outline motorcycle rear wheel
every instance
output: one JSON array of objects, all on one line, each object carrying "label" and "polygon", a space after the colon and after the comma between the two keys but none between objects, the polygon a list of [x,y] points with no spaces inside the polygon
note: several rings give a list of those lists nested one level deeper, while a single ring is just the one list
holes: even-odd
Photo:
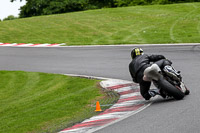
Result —
[{"label": "motorcycle rear wheel", "polygon": [[185,94],[185,95],[189,95],[190,94],[190,90],[187,90],[189,89],[185,86],[186,89]]},{"label": "motorcycle rear wheel", "polygon": [[160,87],[161,88],[167,93],[171,96],[175,98],[176,100],[180,100],[184,98],[185,94],[180,90],[174,86],[166,80],[163,78],[161,78],[158,82],[158,84]]}]

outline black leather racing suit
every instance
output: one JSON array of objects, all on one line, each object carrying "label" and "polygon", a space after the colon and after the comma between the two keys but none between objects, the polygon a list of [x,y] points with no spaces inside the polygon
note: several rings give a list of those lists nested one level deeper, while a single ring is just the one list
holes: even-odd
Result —
[{"label": "black leather racing suit", "polygon": [[132,78],[135,83],[139,83],[140,87],[140,92],[143,97],[147,100],[149,100],[151,97],[148,92],[149,88],[150,88],[151,82],[145,81],[143,79],[143,73],[146,68],[150,66],[151,66],[152,63],[156,63],[161,69],[163,69],[165,65],[171,65],[172,63],[170,61],[166,60],[164,56],[162,55],[150,55],[145,54],[137,56],[130,62],[129,66],[129,70]]}]

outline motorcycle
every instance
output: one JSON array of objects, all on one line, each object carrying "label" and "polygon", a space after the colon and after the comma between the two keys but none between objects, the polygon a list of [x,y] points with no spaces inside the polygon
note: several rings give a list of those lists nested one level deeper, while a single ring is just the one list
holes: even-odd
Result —
[{"label": "motorcycle", "polygon": [[152,81],[155,86],[160,90],[160,95],[164,98],[168,97],[172,97],[176,99],[176,100],[180,100],[184,98],[184,96],[189,94],[190,92],[185,85],[183,81],[181,76],[180,71],[176,71],[172,66],[165,66],[162,71],[157,64],[152,64],[151,66],[145,69],[144,74],[143,80],[146,81]]}]

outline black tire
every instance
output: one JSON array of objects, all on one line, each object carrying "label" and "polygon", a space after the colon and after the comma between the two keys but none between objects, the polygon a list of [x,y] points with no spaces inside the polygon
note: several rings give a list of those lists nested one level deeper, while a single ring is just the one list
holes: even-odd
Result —
[{"label": "black tire", "polygon": [[188,90],[186,90],[185,95],[189,95],[190,93],[190,91]]},{"label": "black tire", "polygon": [[[190,93],[190,92],[186,86],[184,85],[186,84],[183,84],[185,89],[187,90],[183,93],[186,95],[189,95]],[[182,89],[180,87],[176,86],[177,88]]]},{"label": "black tire", "polygon": [[188,88],[184,85],[186,89],[185,95],[189,95],[190,94],[190,90],[188,90]]},{"label": "black tire", "polygon": [[185,94],[180,90],[171,84],[166,80],[162,78],[162,80],[161,78],[158,82],[159,87],[161,88],[167,93],[171,96],[173,96],[176,100],[180,100],[184,98]]}]

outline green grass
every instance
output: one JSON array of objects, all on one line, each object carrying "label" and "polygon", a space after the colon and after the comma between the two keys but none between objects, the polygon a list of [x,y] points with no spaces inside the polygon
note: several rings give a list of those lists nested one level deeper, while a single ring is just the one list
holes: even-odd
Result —
[{"label": "green grass", "polygon": [[86,117],[90,117],[91,113],[88,113],[88,109],[89,110],[94,112],[95,107],[88,106],[93,102],[97,100],[102,98],[104,95],[97,86],[98,80],[90,80],[81,78],[71,77],[55,74],[35,73],[31,72],[11,71],[0,71],[0,131],[2,133],[15,133],[38,132],[53,132],[58,131],[86,118]]},{"label": "green grass", "polygon": [[144,6],[140,6],[117,8],[108,9],[92,10],[87,11],[45,16],[28,18],[9,21],[0,22],[0,42],[13,43],[65,43],[68,45],[79,45],[124,44],[135,44],[158,43],[196,43],[200,42],[200,3],[186,3],[184,4],[158,5]]}]

